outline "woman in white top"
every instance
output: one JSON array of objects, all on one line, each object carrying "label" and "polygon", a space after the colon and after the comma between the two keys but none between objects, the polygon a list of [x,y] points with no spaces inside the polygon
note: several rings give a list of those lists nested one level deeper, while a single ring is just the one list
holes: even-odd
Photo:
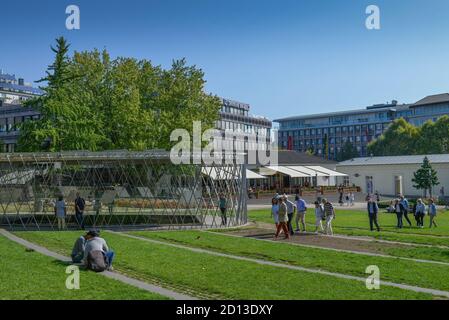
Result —
[{"label": "woman in white top", "polygon": [[59,197],[55,204],[55,213],[58,223],[58,230],[62,230],[66,228],[65,220],[66,214],[66,205],[64,201],[62,196],[59,196]]},{"label": "woman in white top", "polygon": [[317,200],[315,203],[315,224],[316,228],[315,229],[315,233],[318,233],[318,230],[319,228],[322,233],[324,230],[322,225],[322,221],[324,216],[324,208]]},{"label": "woman in white top", "polygon": [[272,199],[272,203],[271,216],[273,217],[276,227],[278,226],[279,222],[279,207],[278,200],[275,198]]}]

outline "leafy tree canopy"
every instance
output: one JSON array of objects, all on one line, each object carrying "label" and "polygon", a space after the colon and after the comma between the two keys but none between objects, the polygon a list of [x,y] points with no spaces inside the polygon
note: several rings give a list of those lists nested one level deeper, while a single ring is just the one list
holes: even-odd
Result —
[{"label": "leafy tree canopy", "polygon": [[343,161],[351,159],[356,158],[359,156],[359,153],[354,145],[348,141],[343,145],[343,146],[341,150],[337,155],[337,161]]},{"label": "leafy tree canopy", "polygon": [[174,61],[170,69],[165,70],[159,66],[155,66],[149,61],[122,57],[112,60],[106,50],[77,52],[69,57],[69,46],[63,37],[56,40],[56,47],[51,49],[55,54],[54,63],[48,67],[45,77],[39,81],[47,85],[43,86],[44,95],[28,101],[26,106],[31,106],[41,113],[41,119],[26,122],[21,125],[18,146],[18,151],[39,151],[86,150],[95,151],[113,149],[141,150],[157,148],[170,149],[172,145],[169,138],[172,131],[177,128],[185,129],[192,133],[192,124],[193,120],[202,122],[202,130],[213,128],[219,115],[220,101],[217,97],[205,93],[204,73],[195,66],[188,66],[185,59]]}]

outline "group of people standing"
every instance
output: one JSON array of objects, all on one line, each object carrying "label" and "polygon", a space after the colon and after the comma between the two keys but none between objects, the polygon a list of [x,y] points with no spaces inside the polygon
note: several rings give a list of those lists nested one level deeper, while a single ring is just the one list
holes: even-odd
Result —
[{"label": "group of people standing", "polygon": [[[54,205],[55,217],[56,215],[58,226],[58,230],[62,230],[66,229],[67,205],[62,195],[58,197],[58,198]],[[77,223],[82,230],[84,230],[84,212],[86,204],[85,200],[77,192],[75,202],[74,200],[75,218]]]},{"label": "group of people standing", "polygon": [[395,213],[397,217],[397,228],[401,229],[403,225],[404,218],[411,227],[412,223],[409,218],[408,213],[412,213],[415,218],[417,226],[424,229],[424,219],[427,213],[429,215],[430,223],[429,228],[437,227],[436,220],[437,210],[434,199],[430,199],[428,206],[425,205],[422,199],[418,199],[415,206],[411,207],[410,206],[408,201],[405,197],[401,195],[400,198],[393,200],[391,205],[389,211]]},{"label": "group of people standing", "polygon": [[[272,205],[271,214],[274,220],[276,227],[275,239],[277,240],[282,230],[286,239],[288,239],[297,232],[306,232],[306,222],[307,202],[298,195],[295,196],[295,202],[290,201],[286,194],[282,195],[276,194],[272,200]],[[332,222],[335,218],[335,211],[333,205],[327,199],[323,199],[320,201],[315,201],[315,233],[321,232],[325,234],[332,235]],[[292,223],[295,216],[296,229],[294,232]],[[325,222],[324,228],[323,226],[323,222]]]}]

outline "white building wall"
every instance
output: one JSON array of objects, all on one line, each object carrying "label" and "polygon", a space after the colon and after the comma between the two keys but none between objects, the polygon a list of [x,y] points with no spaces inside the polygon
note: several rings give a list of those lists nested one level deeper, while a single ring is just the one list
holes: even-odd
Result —
[{"label": "white building wall", "polygon": [[[372,177],[373,190],[385,195],[395,196],[395,180],[397,176],[402,177],[402,193],[408,196],[423,196],[423,190],[417,190],[413,187],[414,183],[412,181],[413,177],[413,173],[417,171],[421,166],[421,164],[396,164],[394,165],[361,165],[353,166],[337,165],[337,171],[348,174],[350,185],[354,184],[357,186],[361,187],[363,193],[367,193],[367,177]],[[438,163],[431,166],[436,170],[440,184],[433,189],[433,195],[435,196],[439,195],[439,189],[443,186],[447,195],[449,191],[449,163]],[[337,183],[342,183],[344,178],[339,178]]]}]

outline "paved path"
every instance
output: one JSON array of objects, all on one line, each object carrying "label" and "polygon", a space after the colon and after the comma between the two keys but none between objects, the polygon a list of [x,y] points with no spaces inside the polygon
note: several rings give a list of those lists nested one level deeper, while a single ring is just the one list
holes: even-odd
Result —
[{"label": "paved path", "polygon": [[[385,243],[402,245],[420,247],[436,248],[445,249],[449,249],[449,246],[439,245],[433,245],[420,243],[406,242],[379,239],[374,237],[366,236],[350,236],[342,234],[335,234],[331,236],[323,234],[319,236],[328,237],[332,237],[344,239],[360,241],[373,242]],[[381,231],[385,233],[390,233],[404,235],[409,235],[426,237],[445,238],[449,238],[448,236],[442,236],[421,234],[409,233],[400,233],[392,231],[386,230]],[[245,225],[248,226],[253,226],[269,230],[273,230],[273,224],[262,222],[252,222]],[[314,227],[312,224],[309,223],[306,225]],[[310,234],[308,231],[306,234]]]},{"label": "paved path", "polygon": [[[420,259],[389,255],[378,253],[363,251],[359,251],[347,249],[341,249],[329,247],[318,245],[305,244],[298,242],[291,242],[279,240],[277,243],[282,243],[288,245],[292,245],[309,248],[340,252],[361,255],[394,259],[404,260],[409,261],[421,263],[426,263],[442,265],[449,267],[449,262],[446,262],[431,260]],[[223,233],[221,232],[219,233],[211,231],[205,230],[200,231],[207,233],[211,233],[215,235],[227,236],[229,237],[240,238],[244,237],[260,241],[271,242],[272,244],[275,240],[258,237],[257,235],[251,236],[245,236],[234,234]],[[332,236],[320,235],[320,237],[330,237]],[[272,234],[270,238],[273,238]],[[267,228],[263,230],[268,230]]]},{"label": "paved path", "polygon": [[[136,279],[131,278],[121,274],[114,272],[106,271],[99,274],[109,278],[114,279],[129,285],[154,293],[176,300],[196,300],[196,298],[157,286],[146,283]],[[18,237],[11,233],[3,229],[0,229],[0,234],[12,241],[35,251],[39,253],[64,262],[71,263],[71,259],[70,258],[51,251],[44,247],[35,244]]]},{"label": "paved path", "polygon": [[[148,242],[151,243],[168,246],[180,249],[188,250],[194,252],[207,254],[222,257],[265,265],[312,273],[319,274],[357,281],[366,282],[366,278],[337,273],[335,273],[317,269],[311,269],[303,267],[290,265],[263,260],[228,254],[211,251],[205,249],[197,248],[161,241],[151,239],[118,232],[116,233],[129,238],[130,238]],[[440,290],[419,287],[385,281],[381,281],[381,285],[389,286],[416,292],[427,293],[438,296],[449,298],[449,292]]]}]

